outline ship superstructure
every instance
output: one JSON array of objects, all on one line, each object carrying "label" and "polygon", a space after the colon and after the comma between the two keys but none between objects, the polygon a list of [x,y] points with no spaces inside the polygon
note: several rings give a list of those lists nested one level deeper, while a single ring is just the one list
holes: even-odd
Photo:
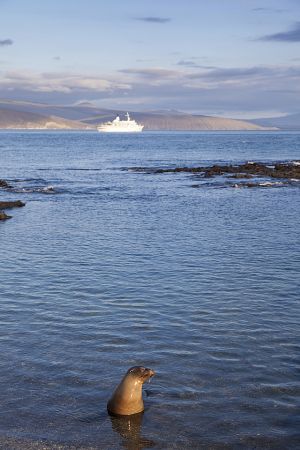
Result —
[{"label": "ship superstructure", "polygon": [[102,124],[100,124],[97,128],[99,132],[140,132],[144,129],[144,125],[139,124],[134,120],[130,119],[129,113],[127,111],[126,116],[127,120],[121,120],[119,116],[118,116],[112,121],[106,122]]}]

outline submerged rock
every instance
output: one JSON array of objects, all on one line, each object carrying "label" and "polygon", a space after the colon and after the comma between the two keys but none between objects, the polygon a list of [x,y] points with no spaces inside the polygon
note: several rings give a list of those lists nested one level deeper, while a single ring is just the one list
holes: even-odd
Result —
[{"label": "submerged rock", "polygon": [[[0,201],[0,209],[9,209],[17,207],[21,207],[25,206],[25,203],[19,200],[15,201]],[[6,220],[11,218],[12,216],[7,215],[5,212],[0,210],[0,220]]]},{"label": "submerged rock", "polygon": [[239,173],[231,175],[230,174],[229,178],[240,179],[249,179],[253,178],[253,175],[244,173]]},{"label": "submerged rock", "polygon": [[6,220],[11,218],[11,216],[7,215],[4,211],[0,211],[0,221],[2,220]]},{"label": "submerged rock", "polygon": [[300,179],[300,165],[293,163],[277,163],[273,165],[255,162],[248,162],[238,165],[216,165],[205,167],[202,166],[196,167],[156,168],[132,168],[129,170],[134,170],[138,172],[143,172],[160,174],[167,173],[200,173],[206,178],[227,175],[236,178],[251,178],[252,176],[261,177],[267,177],[281,179],[293,179],[297,180]]},{"label": "submerged rock", "polygon": [[21,207],[25,206],[25,203],[19,200],[15,201],[0,201],[0,208],[3,209],[9,209],[17,207]]},{"label": "submerged rock", "polygon": [[0,180],[0,188],[9,188],[11,187],[5,180],[1,179]]}]

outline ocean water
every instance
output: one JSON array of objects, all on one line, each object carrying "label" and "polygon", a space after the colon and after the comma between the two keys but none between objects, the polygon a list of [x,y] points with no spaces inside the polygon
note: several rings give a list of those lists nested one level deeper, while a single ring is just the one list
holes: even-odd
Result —
[{"label": "ocean water", "polygon": [[[4,132],[0,133],[0,177],[12,183],[12,190],[0,189],[0,200],[23,200],[27,206],[10,211],[13,219],[0,223],[1,254],[0,265],[0,442],[3,448],[58,448],[95,449],[300,449],[300,385],[299,381],[300,341],[299,271],[300,267],[300,182],[266,188],[236,189],[228,178],[206,179],[187,173],[169,173],[159,174],[136,172],[135,167],[170,167],[243,162],[249,160],[268,162],[300,160],[300,133],[143,133],[136,135],[103,135],[92,132]],[[145,365],[158,373],[144,389],[145,414],[130,418],[111,418],[106,413],[106,401],[128,368],[134,365]]]}]

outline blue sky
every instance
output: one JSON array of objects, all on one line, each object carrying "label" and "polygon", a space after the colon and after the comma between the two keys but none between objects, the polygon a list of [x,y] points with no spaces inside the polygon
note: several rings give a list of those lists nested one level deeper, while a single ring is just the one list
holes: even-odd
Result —
[{"label": "blue sky", "polygon": [[273,116],[300,111],[300,2],[296,0],[159,0],[117,0],[108,2],[103,0],[43,0],[0,0],[0,98],[67,104],[88,101],[102,107],[136,110],[173,109],[198,113],[236,117],[254,117]]}]

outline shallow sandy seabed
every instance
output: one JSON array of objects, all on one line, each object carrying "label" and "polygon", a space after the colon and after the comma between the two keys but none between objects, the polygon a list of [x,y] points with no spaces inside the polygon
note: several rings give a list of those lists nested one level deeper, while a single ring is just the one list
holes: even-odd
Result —
[{"label": "shallow sandy seabed", "polygon": [[[83,449],[88,450],[96,450],[97,447],[75,445],[71,444],[66,445],[64,444],[58,444],[51,442],[45,442],[42,440],[35,441],[24,439],[18,439],[6,437],[0,437],[0,449],[3,450],[79,450]],[[103,447],[104,449],[107,447]]]}]

